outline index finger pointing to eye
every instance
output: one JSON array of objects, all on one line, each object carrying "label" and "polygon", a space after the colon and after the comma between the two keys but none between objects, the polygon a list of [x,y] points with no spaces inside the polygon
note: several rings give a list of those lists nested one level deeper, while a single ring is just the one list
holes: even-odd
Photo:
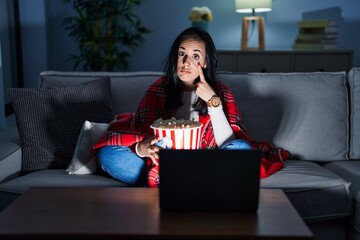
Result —
[{"label": "index finger pointing to eye", "polygon": [[200,81],[202,82],[206,82],[202,69],[200,62],[197,62],[197,65],[199,73]]}]

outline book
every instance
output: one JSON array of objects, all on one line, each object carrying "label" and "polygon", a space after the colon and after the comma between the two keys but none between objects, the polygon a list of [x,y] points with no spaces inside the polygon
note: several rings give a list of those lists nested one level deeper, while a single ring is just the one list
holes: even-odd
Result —
[{"label": "book", "polygon": [[303,28],[299,29],[299,32],[302,33],[319,33],[317,34],[324,33],[338,33],[338,27],[336,26],[331,26],[327,27],[311,28]]},{"label": "book", "polygon": [[337,43],[328,44],[320,43],[295,43],[292,45],[292,49],[297,50],[324,50],[337,49]]},{"label": "book", "polygon": [[333,20],[325,19],[321,19],[317,20],[302,20],[297,22],[297,24],[299,28],[322,28],[331,26],[335,26],[336,24],[337,23]]},{"label": "book", "polygon": [[329,44],[335,44],[337,43],[337,39],[304,39],[306,40],[302,39],[297,39],[299,38],[295,39],[295,43],[312,43]]},{"label": "book", "polygon": [[324,44],[337,44],[337,39],[323,39],[322,42]]},{"label": "book", "polygon": [[314,41],[328,39],[337,39],[338,37],[338,33],[300,33],[297,35],[297,39],[303,41]]},{"label": "book", "polygon": [[295,40],[295,43],[337,43],[337,35],[333,35],[329,36],[326,34],[302,34],[304,35],[299,34]]}]

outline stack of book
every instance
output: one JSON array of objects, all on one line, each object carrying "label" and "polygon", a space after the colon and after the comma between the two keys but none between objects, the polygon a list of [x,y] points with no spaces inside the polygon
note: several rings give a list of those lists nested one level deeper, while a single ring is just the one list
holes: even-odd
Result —
[{"label": "stack of book", "polygon": [[337,45],[338,31],[338,26],[335,21],[331,20],[323,19],[325,20],[302,20],[297,23],[299,30],[299,32],[292,47],[295,50],[320,50],[335,49],[339,46]]}]

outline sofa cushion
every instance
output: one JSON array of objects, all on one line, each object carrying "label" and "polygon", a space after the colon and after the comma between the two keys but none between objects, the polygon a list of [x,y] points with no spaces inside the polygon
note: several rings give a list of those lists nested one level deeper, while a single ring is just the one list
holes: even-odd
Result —
[{"label": "sofa cushion", "polygon": [[348,123],[348,101],[345,72],[317,73],[264,73],[234,74],[220,73],[219,78],[230,88],[234,95],[239,108],[243,115],[246,126],[250,134],[255,140],[271,142],[289,151],[294,159],[322,161],[347,160],[349,130]]},{"label": "sofa cushion", "polygon": [[38,170],[62,168],[66,168],[70,163],[82,125],[87,120],[95,122],[109,122],[113,119],[113,115],[111,103],[111,85],[109,78],[102,78],[85,83],[53,88],[16,88],[10,89],[10,94],[13,105],[22,144],[22,173],[25,173]]},{"label": "sofa cushion", "polygon": [[360,235],[360,192],[358,192],[355,197],[354,200],[354,206],[355,210],[356,210],[354,215],[351,221],[352,223],[352,225],[358,235]]},{"label": "sofa cushion", "polygon": [[316,222],[340,218],[350,215],[352,212],[352,197],[350,191],[349,192],[350,183],[327,169],[313,162],[297,160],[287,160],[283,169],[267,178],[261,179],[261,188],[278,188],[282,189],[302,217],[308,222]]},{"label": "sofa cushion", "polygon": [[130,72],[72,72],[50,71],[45,71],[40,73],[40,87],[51,87],[84,82],[92,80],[101,77],[109,77],[111,80],[111,84],[114,113],[135,112],[139,103],[149,86],[159,78],[162,74],[162,72],[148,72],[144,71]]},{"label": "sofa cushion", "polygon": [[85,121],[79,136],[72,160],[66,171],[70,174],[92,174],[96,172],[97,164],[93,155],[89,151],[92,146],[101,138],[108,128],[109,124],[105,123],[97,123]]},{"label": "sofa cushion", "polygon": [[356,161],[347,161],[333,162],[325,164],[324,167],[330,170],[343,178],[349,182],[351,182],[351,186],[350,189],[354,196],[358,193],[360,192],[360,161],[358,160]]},{"label": "sofa cushion", "polygon": [[0,193],[11,193],[22,194],[31,187],[127,187],[128,185],[110,177],[95,174],[91,175],[69,175],[65,169],[50,169],[46,170],[33,172],[1,184],[0,185]]},{"label": "sofa cushion", "polygon": [[350,144],[349,155],[350,159],[360,159],[360,68],[352,68],[347,75],[350,88],[350,107],[351,105],[350,114]]},{"label": "sofa cushion", "polygon": [[350,190],[351,190],[354,201],[355,213],[352,219],[352,222],[353,226],[360,235],[360,176],[360,161],[342,161],[340,162],[334,162],[326,164],[325,167],[343,178],[347,180],[345,181],[351,182]]}]

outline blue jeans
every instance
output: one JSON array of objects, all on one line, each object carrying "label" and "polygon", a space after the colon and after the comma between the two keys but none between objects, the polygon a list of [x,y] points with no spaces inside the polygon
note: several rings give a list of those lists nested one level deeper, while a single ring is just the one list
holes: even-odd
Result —
[{"label": "blue jeans", "polygon": [[241,139],[235,139],[220,146],[220,149],[227,150],[249,150],[251,149],[251,145],[246,141]]},{"label": "blue jeans", "polygon": [[[97,153],[97,157],[100,165],[103,170],[114,178],[131,185],[144,184],[145,179],[146,175],[146,166],[145,161],[130,150],[129,147],[123,146],[104,146],[99,149]],[[252,149],[248,142],[240,139],[237,139],[224,144],[219,149],[232,150],[245,150]]]},{"label": "blue jeans", "polygon": [[96,156],[102,169],[111,176],[116,179],[128,184],[133,185],[144,185],[146,178],[146,165],[144,160],[131,151],[129,147],[125,146],[105,146],[100,148],[97,152]]}]

